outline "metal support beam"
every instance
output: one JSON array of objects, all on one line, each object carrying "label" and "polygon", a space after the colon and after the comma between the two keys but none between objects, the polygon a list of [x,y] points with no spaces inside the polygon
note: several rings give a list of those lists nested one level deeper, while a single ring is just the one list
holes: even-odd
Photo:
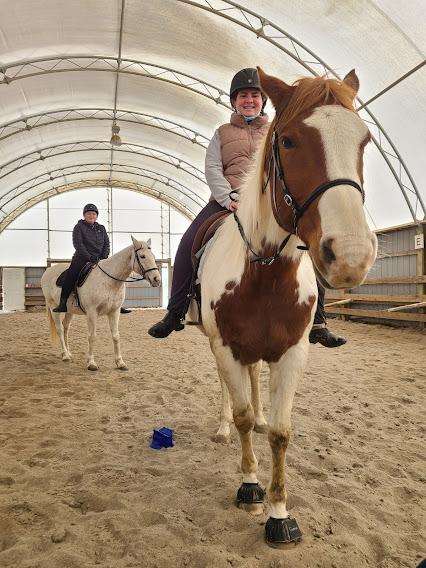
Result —
[{"label": "metal support beam", "polygon": [[[80,189],[84,189],[100,187],[104,188],[108,186],[108,177],[85,180],[84,179],[50,188],[37,195],[31,197],[10,212],[0,222],[0,234],[11,223],[23,213],[34,206],[48,198],[64,193]],[[112,187],[134,191],[154,198],[169,204],[171,207],[179,212],[191,221],[199,211],[197,210],[191,210],[183,204],[179,199],[169,195],[156,188],[147,186],[143,184],[124,180],[116,179],[112,181]]]},{"label": "metal support beam", "polygon": [[[48,125],[53,125],[72,121],[103,120],[112,121],[114,114],[114,109],[106,108],[82,108],[80,109],[63,109],[48,111],[31,115],[8,122],[0,125],[0,142],[14,135],[37,128]],[[162,117],[147,114],[123,109],[117,109],[116,116],[120,122],[124,122],[157,128],[179,136],[206,149],[209,143],[209,138],[197,131],[182,124],[177,123]]]}]

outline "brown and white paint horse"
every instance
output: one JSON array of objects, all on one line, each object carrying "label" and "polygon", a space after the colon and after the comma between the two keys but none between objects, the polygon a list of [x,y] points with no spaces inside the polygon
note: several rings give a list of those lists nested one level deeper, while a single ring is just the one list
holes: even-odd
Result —
[{"label": "brown and white paint horse", "polygon": [[375,237],[368,227],[363,210],[363,150],[370,137],[367,127],[354,110],[353,101],[360,85],[354,70],[342,81],[320,78],[305,78],[290,86],[258,69],[262,88],[274,104],[276,116],[241,191],[237,218],[230,217],[226,219],[206,248],[200,267],[203,330],[209,338],[221,381],[229,390],[233,407],[233,420],[241,438],[243,482],[237,496],[240,506],[254,512],[262,511],[263,491],[257,480],[257,463],[252,444],[252,429],[263,420],[258,393],[251,399],[250,382],[256,386],[262,360],[269,364],[271,409],[269,421],[268,436],[272,452],[272,477],[267,493],[270,516],[266,524],[266,541],[275,547],[300,539],[301,534],[295,520],[290,518],[286,508],[286,490],[284,478],[285,453],[290,439],[290,418],[295,391],[306,364],[309,347],[308,337],[316,307],[317,295],[316,274],[322,283],[329,288],[348,288],[357,286],[363,281],[375,259],[377,246]]}]

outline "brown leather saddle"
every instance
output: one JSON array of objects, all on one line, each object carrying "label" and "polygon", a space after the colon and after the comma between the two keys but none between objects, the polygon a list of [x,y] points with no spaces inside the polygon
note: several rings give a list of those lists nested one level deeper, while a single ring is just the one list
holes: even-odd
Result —
[{"label": "brown leather saddle", "polygon": [[[86,280],[88,276],[92,270],[96,265],[96,263],[87,262],[80,271],[78,275],[77,280],[75,284],[75,288],[78,288],[82,286]],[[66,277],[68,270],[68,268],[62,272],[58,277],[55,284],[59,287],[62,287]]]},{"label": "brown leather saddle", "polygon": [[193,275],[192,282],[185,313],[188,311],[191,300],[195,299],[198,306],[198,322],[187,322],[187,324],[197,325],[202,323],[201,318],[201,289],[200,284],[197,279],[200,262],[206,246],[209,241],[214,235],[225,219],[230,213],[230,211],[219,211],[210,217],[201,225],[196,234],[192,247],[191,253],[193,269]]}]

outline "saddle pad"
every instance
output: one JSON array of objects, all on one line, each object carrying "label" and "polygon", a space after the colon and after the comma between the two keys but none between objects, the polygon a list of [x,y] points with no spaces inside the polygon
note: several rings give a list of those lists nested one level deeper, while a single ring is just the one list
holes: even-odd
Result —
[{"label": "saddle pad", "polygon": [[[80,287],[83,285],[91,271],[96,265],[95,263],[87,262],[83,267],[80,272],[77,279],[76,287]],[[68,270],[67,269],[61,273],[57,279],[56,284],[58,287],[62,287],[66,277]]]}]

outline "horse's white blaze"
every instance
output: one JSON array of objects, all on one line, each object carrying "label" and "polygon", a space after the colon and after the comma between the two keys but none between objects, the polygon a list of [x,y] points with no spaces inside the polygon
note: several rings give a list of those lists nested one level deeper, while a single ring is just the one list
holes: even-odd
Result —
[{"label": "horse's white blaze", "polygon": [[[303,122],[308,126],[317,129],[320,134],[323,147],[327,177],[330,181],[341,178],[350,179],[360,184],[358,165],[360,148],[361,144],[368,134],[368,128],[358,116],[350,110],[337,106],[328,105],[317,109]],[[356,230],[365,226],[365,220],[361,204],[362,198],[358,190],[349,186],[334,187],[323,194],[319,202],[319,212],[327,232],[352,233],[352,227]],[[347,211],[347,216],[341,213]]]},{"label": "horse's white blaze", "polygon": [[[328,269],[327,280],[333,287],[350,287],[359,283],[366,274],[376,255],[376,240],[366,221],[362,205],[362,196],[358,190],[347,184],[331,188],[322,195],[318,203],[318,210],[321,220],[322,242],[329,240],[333,242],[332,249],[336,259]],[[368,134],[368,129],[361,119],[354,113],[339,106],[330,105],[318,108],[304,122],[307,126],[317,129],[321,137],[324,154],[327,180],[335,180],[341,178],[350,179],[361,184],[358,168],[362,143]]]}]

